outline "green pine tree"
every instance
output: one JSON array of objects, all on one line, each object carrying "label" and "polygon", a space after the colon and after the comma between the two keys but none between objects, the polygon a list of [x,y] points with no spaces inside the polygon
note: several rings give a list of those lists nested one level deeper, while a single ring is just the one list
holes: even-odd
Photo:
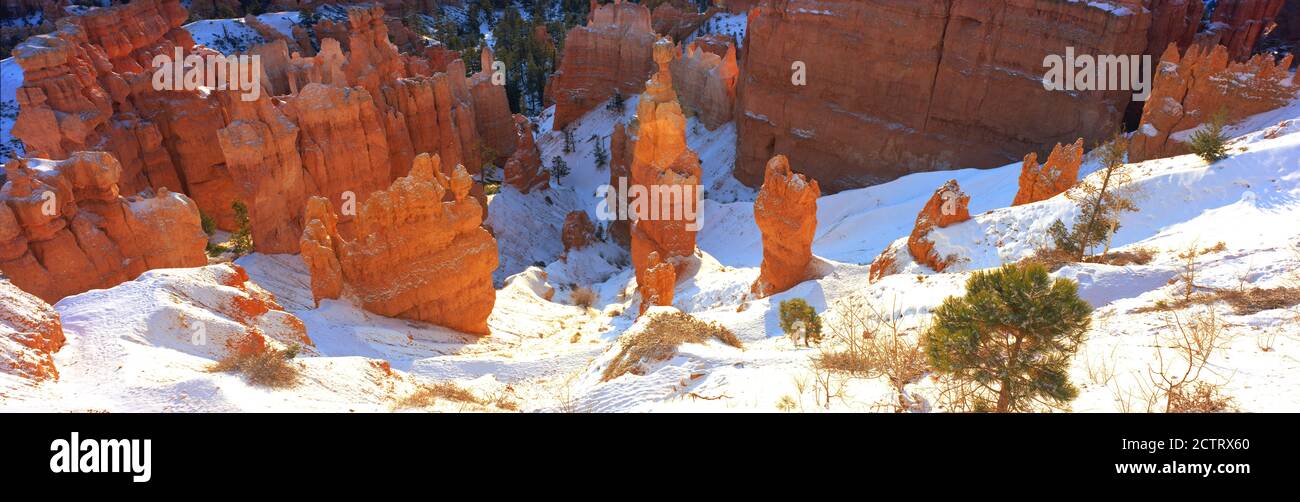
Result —
[{"label": "green pine tree", "polygon": [[924,335],[923,342],[931,366],[937,371],[974,384],[977,391],[974,396],[976,410],[1001,412],[1030,411],[1038,404],[1055,407],[1067,404],[1077,396],[1078,390],[1068,379],[1069,364],[1090,325],[1091,307],[1077,296],[1077,283],[1066,279],[1052,280],[1043,266],[1037,264],[1019,265],[1011,264],[996,270],[975,273],[967,282],[965,297],[949,297],[934,312],[932,328]]},{"label": "green pine tree", "polygon": [[813,307],[800,297],[780,302],[779,309],[780,327],[788,336],[798,330],[798,323],[802,323],[805,336],[804,341],[806,347],[810,341],[820,342],[822,338],[822,327],[820,318]]},{"label": "green pine tree", "polygon": [[233,201],[232,206],[235,216],[237,229],[231,238],[232,251],[237,255],[243,255],[251,253],[254,245],[251,233],[251,223],[246,205],[240,201]]},{"label": "green pine tree", "polygon": [[570,170],[563,158],[559,156],[555,156],[552,161],[551,173],[556,179],[557,183],[565,176],[569,175]]},{"label": "green pine tree", "polygon": [[1220,111],[1213,116],[1207,126],[1199,129],[1190,137],[1189,147],[1191,151],[1207,162],[1211,164],[1228,157],[1227,139],[1229,139],[1223,131],[1226,124],[1226,112]]},{"label": "green pine tree", "polygon": [[608,165],[609,155],[603,144],[603,142],[600,137],[596,135],[592,135],[591,140],[595,145],[593,152],[593,155],[597,168],[602,170]]}]

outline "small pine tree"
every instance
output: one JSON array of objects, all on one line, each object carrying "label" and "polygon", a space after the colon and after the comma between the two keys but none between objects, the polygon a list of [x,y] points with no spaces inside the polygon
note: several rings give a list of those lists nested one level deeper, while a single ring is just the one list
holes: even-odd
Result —
[{"label": "small pine tree", "polygon": [[626,100],[622,93],[619,89],[616,89],[606,109],[620,114],[625,112]]},{"label": "small pine tree", "polygon": [[200,211],[201,228],[206,235],[210,237],[213,236],[217,228],[215,220],[206,214]]},{"label": "small pine tree", "polygon": [[251,223],[246,205],[240,201],[233,201],[232,205],[238,230],[231,236],[231,251],[238,255],[244,255],[253,252],[253,241],[251,231]]},{"label": "small pine tree", "polygon": [[571,128],[566,128],[562,131],[564,143],[563,150],[565,154],[570,154],[574,152],[575,148],[575,141],[573,136],[573,132]]},{"label": "small pine tree", "polygon": [[1135,200],[1138,196],[1132,185],[1128,167],[1125,163],[1128,143],[1123,136],[1117,134],[1113,139],[1098,148],[1099,157],[1103,167],[1099,172],[1082,181],[1065,194],[1080,210],[1072,225],[1057,220],[1047,232],[1055,243],[1057,249],[1066,252],[1077,261],[1082,261],[1093,248],[1104,245],[1103,253],[1108,252],[1110,240],[1120,226],[1120,218],[1123,212],[1133,212],[1139,210]]},{"label": "small pine tree", "polygon": [[593,154],[597,169],[601,170],[608,165],[609,155],[607,151],[603,145],[603,141],[596,135],[591,135],[591,141],[595,143]]},{"label": "small pine tree", "polygon": [[569,175],[570,170],[567,164],[561,156],[555,156],[552,161],[551,172],[552,176],[554,176],[558,182],[565,176]]},{"label": "small pine tree", "polygon": [[1198,130],[1190,137],[1189,149],[1208,163],[1212,164],[1227,157],[1228,155],[1227,143],[1228,137],[1223,131],[1226,124],[1226,112],[1220,111],[1213,116],[1207,126]]},{"label": "small pine tree", "polygon": [[804,342],[807,347],[810,341],[820,343],[822,338],[820,317],[813,308],[804,299],[796,298],[790,300],[782,301],[779,305],[780,328],[788,335],[792,334],[798,330],[801,322],[804,330]]},{"label": "small pine tree", "polygon": [[965,297],[949,297],[934,311],[933,324],[922,339],[930,364],[935,370],[975,384],[975,410],[1001,412],[1030,411],[1038,403],[1054,406],[1066,405],[1077,396],[1078,390],[1069,381],[1068,372],[1071,360],[1090,325],[1091,307],[1077,296],[1077,283],[1066,279],[1052,280],[1043,266],[1038,264],[1017,265],[1011,264],[996,270],[974,273],[967,282]]}]

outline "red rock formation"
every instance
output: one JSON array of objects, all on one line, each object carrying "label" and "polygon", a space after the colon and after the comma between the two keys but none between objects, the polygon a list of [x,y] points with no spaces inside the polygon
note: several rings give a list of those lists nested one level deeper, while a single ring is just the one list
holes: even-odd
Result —
[{"label": "red rock formation", "polygon": [[565,251],[584,248],[592,244],[595,239],[594,234],[596,229],[585,211],[580,210],[576,210],[569,213],[566,217],[562,228],[561,237]]},{"label": "red rock formation", "polygon": [[514,115],[514,122],[516,146],[513,153],[505,165],[504,174],[504,182],[514,187],[522,193],[528,194],[531,190],[548,186],[550,175],[543,167],[540,152],[533,137],[532,126],[528,119],[521,115]]},{"label": "red rock formation", "polygon": [[746,13],[758,5],[763,0],[721,0],[721,3],[728,12],[735,13]]},{"label": "red rock formation", "polygon": [[673,299],[676,280],[675,266],[660,259],[658,253],[652,252],[646,257],[646,270],[638,275],[638,287],[641,298],[641,302],[638,315],[644,314],[651,306],[671,306]]},{"label": "red rock formation", "polygon": [[732,111],[735,100],[736,79],[739,73],[734,46],[729,46],[726,53],[721,57],[705,50],[698,44],[692,42],[671,65],[674,86],[684,107],[692,111],[709,130],[715,129],[721,125],[732,120]]},{"label": "red rock formation", "polygon": [[[1150,14],[1139,8],[1119,9],[1093,2],[1067,2],[1052,0],[954,0],[942,2],[822,0],[812,9],[807,2],[767,2],[748,17],[747,40],[739,57],[743,64],[738,84],[736,178],[752,187],[760,185],[765,162],[776,154],[785,154],[830,192],[877,183],[912,172],[955,167],[999,166],[1023,156],[1025,151],[1045,152],[1051,145],[1084,137],[1088,142],[1106,138],[1132,98],[1124,91],[1075,93],[1046,91],[1041,80],[1044,57],[1074,46],[1077,54],[1140,54],[1146,49]],[[792,85],[794,62],[803,62],[807,86]]]},{"label": "red rock formation", "polygon": [[1157,58],[1170,43],[1176,43],[1180,49],[1186,49],[1193,41],[1201,22],[1205,7],[1203,0],[1144,0],[1146,8],[1151,11],[1152,22],[1148,35],[1148,44],[1145,53]]},{"label": "red rock formation", "polygon": [[298,149],[299,127],[272,104],[268,97],[254,102],[231,101],[231,124],[218,131],[219,144],[225,159],[227,168],[236,182],[236,199],[244,202],[249,211],[253,241],[257,250],[269,254],[298,252],[298,240],[302,233],[302,209],[308,194],[320,193],[315,181],[304,168]]},{"label": "red rock formation", "polygon": [[726,57],[727,53],[736,45],[736,40],[731,35],[715,34],[707,34],[695,38],[691,43],[703,50],[714,54],[720,57]]},{"label": "red rock formation", "polygon": [[1274,24],[1274,20],[1286,2],[1282,0],[1219,0],[1212,15],[1211,24],[1207,31],[1197,36],[1197,44],[1206,47],[1226,45],[1229,58],[1233,61],[1244,62],[1251,58],[1262,34]]},{"label": "red rock formation", "polygon": [[1215,114],[1224,111],[1229,122],[1286,105],[1299,89],[1288,70],[1293,58],[1289,55],[1279,62],[1269,55],[1259,55],[1243,63],[1230,63],[1228,49],[1220,45],[1209,51],[1194,45],[1181,57],[1172,44],[1162,57],[1154,79],[1151,98],[1145,104],[1139,128],[1130,141],[1129,161],[1135,162],[1187,153],[1186,146],[1171,138],[1172,134],[1194,128],[1210,121]]},{"label": "red rock formation", "polygon": [[703,12],[698,12],[692,1],[686,0],[670,0],[656,6],[651,13],[652,26],[655,32],[660,35],[668,36],[676,41],[683,40],[700,28],[705,21],[714,14],[716,9],[710,8]]},{"label": "red rock formation", "polygon": [[[929,237],[930,232],[936,228],[942,228],[970,220],[971,217],[968,210],[969,196],[962,192],[956,180],[950,180],[943,186],[936,190],[918,215],[913,229],[906,243],[906,247],[913,260],[928,267],[937,272],[942,272],[956,260],[954,256],[940,256],[933,241]],[[870,265],[870,279],[874,282],[886,276],[897,273],[897,249],[891,245]]]},{"label": "red rock formation", "polygon": [[[500,165],[512,156],[516,146],[518,130],[515,126],[515,120],[510,111],[504,85],[498,85],[493,82],[493,55],[490,48],[485,46],[481,52],[481,70],[472,77],[470,82],[473,99],[477,129],[483,145],[491,150],[494,156],[482,160]],[[504,84],[504,77],[498,80]]]},{"label": "red rock formation", "polygon": [[559,130],[610,98],[616,89],[628,95],[641,89],[654,67],[651,56],[651,49],[655,39],[649,10],[642,5],[617,0],[611,4],[593,6],[587,26],[573,27],[566,36],[562,60],[558,71],[553,74],[547,84],[546,95],[556,106],[553,128]]},{"label": "red rock formation", "polygon": [[[415,159],[409,176],[396,180],[389,189],[373,194],[363,205],[357,219],[357,239],[348,241],[339,236],[327,211],[327,202],[316,198],[308,205],[307,224],[302,243],[304,259],[311,273],[314,296],[318,299],[338,296],[338,283],[353,294],[365,309],[381,315],[425,321],[473,334],[488,335],[487,319],[496,300],[491,275],[498,263],[496,240],[480,226],[483,206],[468,193],[473,182],[464,169],[458,165],[449,178],[442,175],[439,157],[422,154]],[[448,189],[454,200],[442,202]]]},{"label": "red rock formation", "polygon": [[1084,152],[1083,139],[1079,139],[1076,143],[1064,146],[1058,143],[1053,149],[1046,162],[1040,166],[1037,161],[1037,154],[1032,152],[1025,156],[1019,180],[1019,187],[1012,206],[1032,203],[1048,199],[1069,189],[1077,182],[1079,169],[1082,163]]},{"label": "red rock formation", "polygon": [[50,305],[36,297],[23,291],[8,281],[0,278],[0,372],[11,374],[37,382],[49,379],[57,380],[59,375],[53,360],[53,354],[61,348],[65,341],[59,315]]},{"label": "red rock formation", "polygon": [[820,195],[820,188],[816,180],[810,181],[803,175],[792,172],[787,158],[778,155],[769,162],[766,169],[765,180],[755,200],[754,209],[755,220],[762,234],[763,248],[763,260],[759,277],[750,290],[761,298],[784,291],[809,278],[808,267],[812,258],[811,248],[817,225],[817,199]]},{"label": "red rock formation", "polygon": [[[624,124],[620,121],[615,123],[610,142],[610,173],[609,186],[614,187],[621,187],[630,182],[630,168],[632,161],[632,151]],[[630,247],[631,237],[631,228],[629,219],[618,218],[609,222],[608,233],[613,240],[625,248]],[[606,203],[611,207],[617,207],[618,199],[611,193]]]},{"label": "red rock formation", "polygon": [[199,266],[208,263],[204,251],[206,243],[196,205],[188,197],[160,189],[155,197],[129,199],[118,195],[118,181],[123,168],[111,155],[101,152],[76,152],[68,160],[19,159],[6,164],[8,182],[0,190],[0,269],[15,285],[51,303],[69,295],[92,289],[106,288],[134,278],[148,269]]},{"label": "red rock formation", "polygon": [[685,205],[694,203],[698,208],[701,173],[700,159],[686,146],[685,129],[686,121],[673,91],[672,76],[669,65],[674,56],[675,47],[665,37],[654,45],[654,57],[659,69],[648,83],[638,102],[636,131],[630,135],[637,138],[631,147],[630,186],[641,186],[651,193],[648,207],[652,210],[657,207],[659,211],[647,219],[637,219],[631,223],[631,256],[640,283],[645,283],[642,277],[651,265],[648,257],[653,253],[675,266],[685,266],[679,258],[693,256],[698,223]]}]

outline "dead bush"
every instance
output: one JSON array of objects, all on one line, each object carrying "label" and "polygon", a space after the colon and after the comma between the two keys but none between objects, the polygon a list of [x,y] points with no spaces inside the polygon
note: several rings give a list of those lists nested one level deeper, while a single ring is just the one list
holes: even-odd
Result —
[{"label": "dead bush", "polygon": [[622,341],[622,348],[602,374],[602,381],[608,381],[628,373],[640,375],[644,371],[643,362],[659,362],[667,360],[676,354],[678,346],[684,343],[704,343],[711,339],[715,339],[727,345],[738,348],[742,347],[740,340],[728,329],[719,324],[705,322],[683,312],[657,313],[650,318],[644,329],[630,337],[625,337]]},{"label": "dead bush", "polygon": [[1143,247],[1130,250],[1122,251],[1108,252],[1104,254],[1086,257],[1084,261],[1088,263],[1094,263],[1118,266],[1139,265],[1145,265],[1150,263],[1154,258],[1157,252],[1153,249]]},{"label": "dead bush", "polygon": [[296,384],[299,376],[299,368],[293,361],[299,351],[299,347],[295,345],[283,350],[268,349],[250,353],[237,351],[228,355],[214,364],[209,368],[209,372],[230,372],[243,374],[250,384],[274,388],[284,388],[291,387]]},{"label": "dead bush", "polygon": [[835,307],[837,314],[829,324],[831,343],[823,347],[815,362],[818,368],[869,378],[885,377],[893,388],[897,399],[895,411],[904,411],[911,408],[905,390],[906,386],[922,377],[928,370],[926,355],[915,339],[901,324],[903,316],[896,308],[885,310],[857,298],[840,301]]},{"label": "dead bush", "polygon": [[1167,407],[1167,413],[1223,413],[1238,412],[1233,397],[1222,394],[1220,386],[1202,382],[1197,382],[1191,386],[1180,386],[1170,397]]},{"label": "dead bush", "polygon": [[595,304],[597,297],[594,291],[590,288],[584,286],[573,289],[570,295],[570,299],[572,304],[586,309]]},{"label": "dead bush", "polygon": [[422,408],[431,406],[440,401],[445,401],[469,404],[484,404],[484,402],[471,391],[452,382],[439,382],[420,386],[411,394],[397,401],[397,408]]},{"label": "dead bush", "polygon": [[1300,304],[1300,288],[1279,287],[1275,288],[1265,288],[1252,287],[1237,289],[1212,289],[1212,301],[1224,301],[1233,307],[1235,313],[1239,315],[1249,315],[1268,310],[1289,308]]},{"label": "dead bush", "polygon": [[[1225,346],[1228,341],[1224,328],[1212,308],[1185,318],[1176,312],[1170,313],[1166,322],[1167,342],[1157,338],[1155,353],[1156,363],[1148,368],[1150,383],[1165,397],[1166,411],[1176,410],[1177,400],[1186,398],[1194,392],[1193,384],[1201,382],[1201,378],[1214,354]],[[1173,357],[1166,356],[1166,342],[1173,353]]]},{"label": "dead bush", "polygon": [[1038,247],[1031,255],[1024,258],[1020,261],[1020,265],[1037,264],[1041,265],[1050,272],[1054,272],[1067,265],[1075,262],[1075,256],[1066,251],[1051,247]]}]

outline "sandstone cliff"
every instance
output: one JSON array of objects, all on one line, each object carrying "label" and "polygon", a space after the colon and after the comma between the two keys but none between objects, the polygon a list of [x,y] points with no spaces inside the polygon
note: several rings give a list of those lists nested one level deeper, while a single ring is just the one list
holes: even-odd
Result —
[{"label": "sandstone cliff", "polygon": [[[1052,0],[1009,0],[1001,2],[974,0],[860,2],[847,0],[803,1],[789,0],[764,3],[750,16],[738,85],[736,178],[752,187],[761,184],[764,163],[777,154],[785,154],[830,192],[882,182],[912,172],[953,167],[999,166],[1020,158],[1028,151],[1044,153],[1054,144],[1082,137],[1092,142],[1106,137],[1130,102],[1130,92],[1047,92],[1041,81],[1044,57],[1074,47],[1078,54],[1140,54],[1146,49],[1150,15],[1146,10],[1094,2],[1064,2]],[[804,64],[806,86],[792,85],[796,61]]]},{"label": "sandstone cliff", "polygon": [[699,43],[693,43],[683,49],[682,55],[672,62],[673,83],[683,107],[691,111],[710,131],[732,120],[735,97],[736,80],[739,73],[734,45],[728,45],[726,52],[722,56],[706,51]]},{"label": "sandstone cliff", "polygon": [[59,375],[52,356],[64,345],[65,340],[59,315],[49,304],[15,286],[7,280],[0,278],[0,373],[10,374],[36,382],[50,379],[57,380]]},{"label": "sandstone cliff", "polygon": [[[487,320],[496,299],[491,276],[498,264],[496,240],[480,226],[483,209],[478,200],[468,195],[472,181],[464,168],[457,166],[450,177],[443,176],[439,157],[422,154],[414,159],[410,174],[395,181],[387,190],[376,193],[363,204],[357,219],[356,239],[348,240],[338,234],[328,203],[318,198],[308,205],[307,228],[302,237],[302,253],[311,273],[313,293],[317,299],[338,297],[343,292],[351,292],[365,309],[381,315],[424,321],[477,335],[488,335]],[[443,201],[446,192],[452,193],[452,201]]]},{"label": "sandstone cliff", "polygon": [[649,10],[639,4],[617,0],[613,3],[597,6],[589,14],[589,24],[572,28],[566,36],[562,58],[558,69],[547,82],[546,95],[556,106],[553,128],[559,130],[612,97],[616,89],[626,95],[639,91],[654,68],[651,53],[655,38]]},{"label": "sandstone cliff", "polygon": [[1290,54],[1279,62],[1269,55],[1258,55],[1245,62],[1231,62],[1227,48],[1221,45],[1209,50],[1196,46],[1190,47],[1182,57],[1172,44],[1162,57],[1155,75],[1151,98],[1145,104],[1139,128],[1130,141],[1129,161],[1134,162],[1188,153],[1186,146],[1171,138],[1171,134],[1191,129],[1208,122],[1219,112],[1229,122],[1282,106],[1295,96],[1297,87],[1288,70],[1292,60]]},{"label": "sandstone cliff", "polygon": [[161,189],[153,196],[127,198],[119,195],[118,181],[122,171],[120,164],[109,154],[101,152],[76,152],[67,160],[22,159],[10,161],[6,166],[8,182],[0,190],[0,271],[19,287],[52,304],[65,296],[93,289],[107,288],[132,278],[149,269],[200,266],[208,263],[205,253],[206,237],[202,231],[197,207],[188,197]]}]

